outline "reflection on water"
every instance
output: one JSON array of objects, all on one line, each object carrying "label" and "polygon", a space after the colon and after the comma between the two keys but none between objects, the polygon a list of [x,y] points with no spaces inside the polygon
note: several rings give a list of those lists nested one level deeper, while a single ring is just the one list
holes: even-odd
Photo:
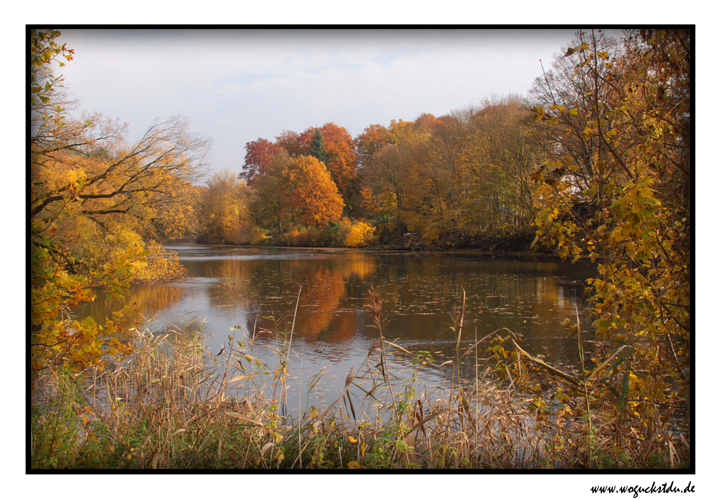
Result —
[{"label": "reflection on water", "polygon": [[[590,266],[543,262],[522,262],[444,255],[387,254],[348,251],[324,252],[287,249],[233,248],[190,245],[172,247],[188,270],[188,278],[175,283],[133,286],[128,301],[137,303],[139,316],[124,326],[147,326],[144,318],[151,318],[150,329],[202,319],[212,353],[218,352],[229,340],[229,334],[239,339],[259,331],[254,354],[272,366],[277,361],[276,340],[268,331],[290,331],[298,298],[290,365],[290,394],[327,365],[326,385],[320,391],[336,397],[350,368],[362,364],[378,331],[370,327],[373,318],[364,309],[372,284],[384,296],[385,336],[410,352],[433,351],[436,362],[419,376],[430,385],[445,382],[439,365],[451,357],[456,343],[449,315],[453,304],[461,301],[462,289],[466,291],[467,305],[462,343],[466,345],[502,327],[524,335],[523,348],[533,354],[542,355],[554,365],[576,364],[577,353],[574,335],[560,324],[566,319],[576,322],[575,304],[579,301],[580,315],[584,318],[580,283],[592,274]],[[120,305],[106,302],[102,296],[78,312],[101,321]],[[395,370],[411,372],[410,359],[399,350],[391,350],[389,357]],[[590,335],[589,321],[582,319],[583,333]],[[473,374],[473,363],[465,369]]]}]

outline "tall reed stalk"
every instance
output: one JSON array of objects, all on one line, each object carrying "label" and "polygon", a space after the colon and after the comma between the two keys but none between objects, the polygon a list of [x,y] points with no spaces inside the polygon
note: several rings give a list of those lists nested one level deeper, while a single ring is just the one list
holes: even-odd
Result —
[{"label": "tall reed stalk", "polygon": [[575,307],[577,332],[577,343],[581,366],[584,391],[584,395],[588,424],[588,434],[587,439],[588,441],[589,467],[592,468],[593,460],[594,435],[592,421],[592,416],[589,397],[588,379],[585,365],[585,361],[583,341],[581,333],[581,327],[577,303],[575,298],[574,303]]}]

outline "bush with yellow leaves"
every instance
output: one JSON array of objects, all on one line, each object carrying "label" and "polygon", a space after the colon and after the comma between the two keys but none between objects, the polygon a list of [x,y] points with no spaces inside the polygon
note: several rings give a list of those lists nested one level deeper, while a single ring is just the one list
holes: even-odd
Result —
[{"label": "bush with yellow leaves", "polygon": [[370,245],[374,239],[375,228],[363,221],[352,221],[345,217],[341,222],[341,234],[345,235],[343,241],[343,245],[347,247],[364,247]]}]

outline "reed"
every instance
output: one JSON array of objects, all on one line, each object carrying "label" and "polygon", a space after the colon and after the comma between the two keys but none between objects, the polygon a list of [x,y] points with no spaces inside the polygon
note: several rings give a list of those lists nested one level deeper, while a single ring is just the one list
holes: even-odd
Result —
[{"label": "reed", "polygon": [[[448,367],[434,365],[430,352],[412,353],[386,337],[382,293],[372,288],[367,308],[379,333],[361,365],[350,369],[339,397],[319,408],[310,406],[291,416],[284,408],[289,358],[295,323],[287,335],[283,329],[273,332],[278,344],[262,346],[278,352],[278,366],[267,366],[254,355],[261,331],[237,328],[219,353],[210,353],[201,332],[192,326],[167,328],[161,331],[136,331],[135,351],[129,358],[74,374],[60,371],[44,373],[33,392],[31,423],[31,467],[38,468],[165,469],[306,469],[449,468],[493,469],[607,467],[682,467],[689,463],[689,441],[669,428],[670,414],[659,414],[657,433],[663,436],[663,444],[649,436],[642,444],[610,421],[605,408],[593,397],[603,371],[621,366],[611,357],[589,374],[564,373],[522,350],[519,335],[503,328],[479,338],[464,340],[462,333],[465,299],[461,308],[452,310],[456,346],[451,387],[416,386],[418,371],[433,366],[443,371]],[[306,381],[307,402],[328,371],[325,367]],[[464,380],[459,366],[473,361],[473,377]],[[413,368],[412,375],[401,378],[394,367],[404,363]],[[596,441],[590,441],[590,427],[593,423]],[[619,349],[614,355],[621,358],[627,350]]]}]

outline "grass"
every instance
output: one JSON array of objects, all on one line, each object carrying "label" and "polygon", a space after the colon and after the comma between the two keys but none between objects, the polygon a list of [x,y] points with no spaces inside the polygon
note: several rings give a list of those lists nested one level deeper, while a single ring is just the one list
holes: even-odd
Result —
[{"label": "grass", "polygon": [[[451,311],[452,323],[457,335],[455,359],[446,363],[453,374],[450,389],[417,388],[417,369],[431,361],[429,352],[412,353],[384,338],[383,299],[373,288],[368,309],[378,333],[362,366],[348,373],[343,391],[334,402],[293,415],[286,413],[289,355],[294,332],[275,331],[278,366],[270,367],[252,355],[259,331],[244,332],[242,341],[231,337],[221,354],[209,352],[198,329],[173,327],[157,333],[137,331],[134,353],[127,359],[76,373],[47,370],[33,379],[30,468],[169,469],[417,469],[626,468],[664,468],[689,466],[689,448],[684,432],[674,432],[667,414],[657,418],[661,425],[645,435],[635,435],[633,426],[612,415],[594,394],[586,374],[577,384],[539,365],[517,345],[515,333],[502,329],[472,342],[463,338],[464,307]],[[386,360],[391,349],[399,352],[414,369],[410,377],[400,380],[389,370]],[[474,362],[474,380],[462,380],[460,365]],[[309,395],[325,376],[323,370],[306,381]]]}]

